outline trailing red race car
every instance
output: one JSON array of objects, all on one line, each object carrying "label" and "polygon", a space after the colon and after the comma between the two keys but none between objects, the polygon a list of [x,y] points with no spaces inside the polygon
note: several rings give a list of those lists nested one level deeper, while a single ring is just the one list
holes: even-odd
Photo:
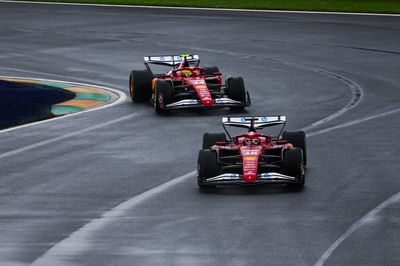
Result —
[{"label": "trailing red race car", "polygon": [[[306,145],[306,140],[304,131],[286,131],[282,132],[286,123],[286,116],[279,116],[259,117],[224,117],[222,120],[224,129],[226,133],[205,133],[203,137],[203,149],[199,151],[198,164],[198,184],[200,188],[226,184],[253,184],[282,183],[294,187],[302,187],[305,182],[305,173],[304,168],[307,162]],[[280,131],[276,137],[268,134],[257,133],[257,130],[276,125],[281,125]],[[247,128],[249,132],[231,137],[225,126],[230,126]]]},{"label": "trailing red race car", "polygon": [[[198,55],[183,55],[179,56],[147,56],[143,59],[147,70],[135,70],[131,72],[129,85],[131,98],[133,102],[147,102],[152,99],[156,113],[164,113],[170,110],[184,108],[230,107],[232,109],[242,109],[251,104],[249,95],[245,88],[243,80],[241,77],[234,78],[230,77],[223,79],[217,67],[209,67],[205,68],[199,67],[200,60]],[[162,65],[172,67],[170,71],[165,74],[154,74],[150,68],[149,64]]]}]

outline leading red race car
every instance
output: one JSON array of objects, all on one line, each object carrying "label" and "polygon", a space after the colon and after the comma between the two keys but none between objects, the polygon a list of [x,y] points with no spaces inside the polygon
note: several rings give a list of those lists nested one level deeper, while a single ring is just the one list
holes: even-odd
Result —
[{"label": "leading red race car", "polygon": [[[198,184],[200,188],[226,184],[256,184],[277,183],[286,184],[293,187],[302,187],[305,182],[305,175],[304,168],[307,162],[306,147],[306,140],[304,131],[286,131],[282,132],[286,123],[286,116],[270,116],[268,117],[225,117],[222,119],[224,129],[226,133],[205,133],[203,137],[203,149],[199,151],[198,164]],[[277,125],[283,125],[276,137],[271,135],[259,133],[256,130]],[[247,128],[249,132],[231,137],[225,126],[230,126]],[[228,135],[229,140],[225,139]]]},{"label": "leading red race car", "polygon": [[[234,78],[230,77],[223,79],[217,67],[211,67],[205,68],[199,67],[200,60],[198,55],[183,55],[179,56],[147,56],[144,58],[146,70],[135,70],[131,72],[129,85],[131,98],[133,102],[146,102],[152,99],[156,113],[164,113],[172,109],[189,108],[229,107],[232,109],[242,109],[251,104],[249,95],[245,88],[243,80],[241,77]],[[162,65],[173,67],[170,71],[165,74],[154,74],[148,64]]]}]

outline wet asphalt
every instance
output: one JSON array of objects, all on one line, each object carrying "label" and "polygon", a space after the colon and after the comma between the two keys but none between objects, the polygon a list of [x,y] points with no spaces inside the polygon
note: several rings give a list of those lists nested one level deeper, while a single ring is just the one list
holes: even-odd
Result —
[{"label": "wet asphalt", "polygon": [[[362,119],[400,108],[400,48],[400,17],[298,14],[72,6],[0,3],[0,75],[52,79],[89,83],[112,87],[128,94],[128,79],[130,70],[143,68],[144,55],[198,53],[204,66],[217,65],[224,75],[242,76],[252,98],[252,106],[242,113],[225,110],[175,112],[165,116],[156,115],[150,104],[134,104],[128,101],[114,107],[11,131],[0,133],[0,265],[26,265],[36,261],[36,265],[314,265],[332,244],[354,223],[400,190],[399,130],[400,112],[356,123]],[[240,186],[221,187],[204,192],[199,191],[193,176],[150,196],[97,227],[91,225],[106,212],[118,205],[164,183],[194,171],[203,132],[221,132],[220,117],[231,115],[285,114],[288,120],[287,129],[308,128],[308,162],[306,187],[300,191],[292,191],[283,186],[246,187]],[[326,265],[400,265],[398,250],[400,243],[399,203],[395,201],[347,237],[326,260]],[[309,126],[337,112],[342,114],[314,127]],[[348,122],[355,124],[337,129],[328,129]],[[84,238],[73,235],[78,230],[84,233]],[[56,138],[60,141],[42,143]]]}]

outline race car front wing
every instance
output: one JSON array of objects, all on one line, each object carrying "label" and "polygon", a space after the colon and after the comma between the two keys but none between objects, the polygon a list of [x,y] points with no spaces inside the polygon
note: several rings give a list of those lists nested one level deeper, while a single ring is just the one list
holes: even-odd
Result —
[{"label": "race car front wing", "polygon": [[221,184],[262,184],[281,183],[285,184],[292,183],[296,183],[296,177],[286,175],[274,172],[270,172],[268,173],[264,173],[258,174],[255,182],[247,182],[243,180],[243,175],[234,173],[226,173],[213,177],[206,179],[206,184],[216,184],[214,185]]},{"label": "race car front wing", "polygon": [[180,100],[180,101],[165,105],[165,106],[161,108],[165,109],[171,109],[192,108],[196,108],[194,107],[201,108],[219,107],[240,106],[249,106],[247,103],[245,104],[241,103],[243,102],[238,101],[228,98],[215,98],[217,99],[213,99],[213,105],[211,106],[205,106],[201,104],[200,100],[194,99],[188,99]]}]

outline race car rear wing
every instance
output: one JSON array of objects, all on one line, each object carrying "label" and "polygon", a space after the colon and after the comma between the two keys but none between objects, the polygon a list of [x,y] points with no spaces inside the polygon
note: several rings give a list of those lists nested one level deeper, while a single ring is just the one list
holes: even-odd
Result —
[{"label": "race car rear wing", "polygon": [[248,128],[250,132],[251,131],[256,131],[256,129],[273,126],[280,125],[282,125],[282,128],[279,134],[279,136],[280,136],[286,124],[286,116],[281,115],[277,115],[275,116],[261,116],[257,117],[253,116],[249,117],[223,117],[222,120],[224,130],[227,132],[227,133],[229,137],[229,134],[225,126],[232,126],[237,127]]},{"label": "race car rear wing", "polygon": [[273,126],[286,123],[286,116],[277,115],[277,116],[252,117],[223,117],[222,120],[223,124],[226,125],[240,127],[248,128],[250,129],[252,127],[257,128],[261,128],[271,126]]},{"label": "race car rear wing", "polygon": [[144,63],[148,68],[148,64],[154,64],[170,66],[174,67],[180,64],[184,59],[185,58],[188,63],[194,63],[196,67],[197,66],[198,66],[200,62],[199,55],[188,54],[186,55],[174,55],[154,56],[145,56],[144,59]]}]

